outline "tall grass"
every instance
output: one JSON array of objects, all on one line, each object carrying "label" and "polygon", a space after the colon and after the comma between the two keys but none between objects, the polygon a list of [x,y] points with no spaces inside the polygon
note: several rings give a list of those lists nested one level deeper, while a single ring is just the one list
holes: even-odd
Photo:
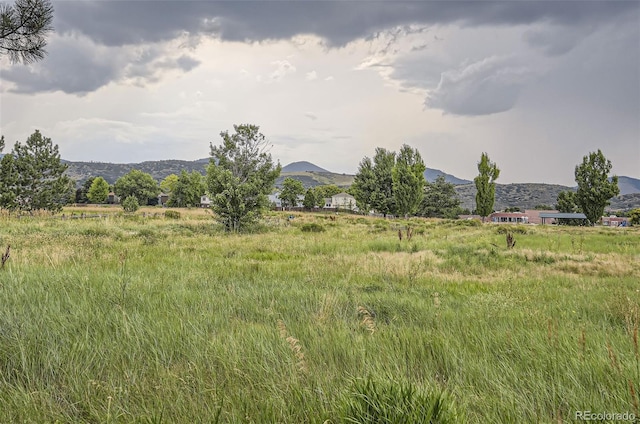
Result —
[{"label": "tall grass", "polygon": [[[385,422],[415,422],[416,417],[443,416],[454,422],[554,422],[574,420],[576,411],[624,412],[637,410],[640,372],[637,335],[639,322],[640,232],[636,229],[529,227],[514,234],[518,245],[509,250],[496,226],[432,220],[384,220],[340,215],[334,222],[321,215],[300,214],[290,223],[285,215],[271,214],[258,234],[226,234],[201,210],[182,211],[179,219],[153,216],[152,210],[144,217],[110,216],[92,220],[66,220],[44,217],[26,220],[3,217],[0,229],[0,248],[11,243],[12,253],[0,277],[0,422]],[[411,241],[397,239],[397,231],[409,225],[416,230]],[[303,227],[316,222],[324,232],[304,232]]]}]

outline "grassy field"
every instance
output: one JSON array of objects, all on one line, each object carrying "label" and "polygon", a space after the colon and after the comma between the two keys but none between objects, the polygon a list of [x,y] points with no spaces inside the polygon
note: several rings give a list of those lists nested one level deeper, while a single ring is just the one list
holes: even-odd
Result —
[{"label": "grassy field", "polygon": [[[576,411],[640,414],[640,354],[638,350],[638,327],[640,320],[640,228],[568,228],[545,226],[509,227],[463,221],[387,220],[346,215],[296,214],[270,214],[251,234],[225,234],[205,210],[182,210],[180,219],[165,219],[162,209],[146,209],[131,217],[116,214],[114,208],[65,210],[65,217],[10,218],[0,214],[0,254],[11,244],[11,256],[0,273],[0,422],[191,423],[197,422],[282,423],[402,422],[537,423],[575,422]],[[504,229],[513,230],[516,247],[507,249]],[[413,239],[399,241],[397,233],[411,225]],[[68,219],[82,214],[109,213],[103,218]]]}]

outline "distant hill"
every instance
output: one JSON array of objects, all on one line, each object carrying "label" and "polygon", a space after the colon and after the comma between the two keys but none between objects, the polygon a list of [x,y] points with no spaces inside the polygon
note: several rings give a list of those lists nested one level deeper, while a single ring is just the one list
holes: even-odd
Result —
[{"label": "distant hill", "polygon": [[450,174],[448,174],[440,170],[436,169],[427,168],[424,173],[425,179],[430,182],[434,182],[438,176],[442,175],[445,177],[445,181],[457,185],[468,184],[472,182],[472,181],[461,179]]},{"label": "distant hill", "polygon": [[306,161],[300,161],[298,162],[294,162],[287,165],[282,168],[283,173],[308,172],[326,173],[330,173],[329,171]]},{"label": "distant hill", "polygon": [[620,190],[620,195],[624,195],[636,193],[640,193],[640,179],[630,177],[622,176],[618,176],[618,186]]},{"label": "distant hill", "polygon": [[154,179],[160,181],[170,174],[174,174],[178,175],[183,170],[189,172],[196,171],[200,172],[204,175],[209,162],[207,158],[195,161],[170,160],[156,161],[149,161],[140,163],[128,164],[120,164],[97,162],[72,162],[64,161],[68,166],[66,174],[76,181],[77,185],[81,185],[85,181],[92,176],[101,176],[110,184],[114,184],[117,179],[131,171],[133,169],[137,169],[153,176]]},{"label": "distant hill", "polygon": [[[559,192],[564,191],[576,191],[575,187],[538,183],[517,183],[515,184],[496,184],[496,192],[494,210],[503,210],[508,207],[519,207],[522,209],[532,209],[538,205],[546,205],[555,206]],[[620,195],[610,199],[610,206],[606,209],[615,210],[626,210],[640,207],[640,189],[637,192]],[[475,208],[475,198],[476,190],[474,184],[456,186],[456,190],[461,200],[461,206],[471,210]],[[634,180],[633,178],[623,177],[626,179]]]}]

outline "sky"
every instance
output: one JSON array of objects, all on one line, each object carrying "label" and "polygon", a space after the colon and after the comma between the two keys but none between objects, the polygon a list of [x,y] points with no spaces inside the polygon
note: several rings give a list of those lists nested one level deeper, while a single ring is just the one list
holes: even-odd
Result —
[{"label": "sky", "polygon": [[65,160],[126,163],[170,159],[193,160],[209,157],[210,144],[221,144],[220,132],[233,132],[234,124],[255,123],[271,143],[270,154],[283,165],[304,159],[333,172],[355,173],[362,158],[374,156],[376,146],[398,151],[404,143],[418,149],[427,167],[472,180],[483,151],[501,168],[499,183],[534,182],[574,185],[574,169],[586,154],[600,149],[613,165],[612,173],[640,178],[640,2],[636,1],[306,1],[71,1],[53,0],[55,33],[50,34],[46,59],[31,65],[11,64],[0,56],[0,131],[7,140],[6,152],[16,140],[22,142],[37,129],[57,144]]}]

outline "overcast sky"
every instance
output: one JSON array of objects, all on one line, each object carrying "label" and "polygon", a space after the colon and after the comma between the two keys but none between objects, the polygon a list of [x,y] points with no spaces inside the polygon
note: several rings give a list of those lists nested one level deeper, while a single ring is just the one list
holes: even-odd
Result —
[{"label": "overcast sky", "polygon": [[38,129],[59,145],[63,159],[128,163],[164,159],[193,160],[209,156],[209,143],[219,144],[221,131],[233,129],[233,124],[256,123],[273,145],[271,154],[284,165],[305,159],[333,172],[355,173],[363,156],[373,156],[377,146],[397,151],[404,142],[419,150],[427,166],[472,180],[481,154],[486,151],[502,170],[499,182],[540,182],[574,185],[573,169],[587,153],[600,149],[613,162],[613,173],[640,178],[640,1],[495,2],[273,1],[83,1],[55,1],[55,32],[49,39],[47,59],[30,66],[9,64],[6,57],[0,58],[0,128],[10,146]]}]

